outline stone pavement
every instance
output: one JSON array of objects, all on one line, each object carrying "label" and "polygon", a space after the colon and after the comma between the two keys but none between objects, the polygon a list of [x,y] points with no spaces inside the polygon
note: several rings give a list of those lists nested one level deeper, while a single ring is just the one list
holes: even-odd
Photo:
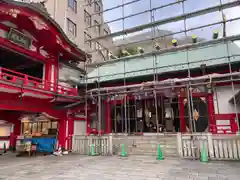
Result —
[{"label": "stone pavement", "polygon": [[205,164],[198,161],[183,160],[170,158],[160,161],[155,160],[155,157],[132,156],[125,158],[120,158],[115,156],[109,157],[90,157],[75,155],[70,155],[62,157],[49,156],[39,157],[14,157],[0,156],[0,180],[28,180],[32,179],[39,180],[229,180],[240,180],[240,162],[212,162]]}]

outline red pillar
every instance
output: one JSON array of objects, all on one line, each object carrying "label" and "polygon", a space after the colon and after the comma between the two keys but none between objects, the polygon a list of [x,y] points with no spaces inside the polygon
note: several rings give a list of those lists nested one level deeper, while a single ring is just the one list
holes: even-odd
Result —
[{"label": "red pillar", "polygon": [[211,93],[209,93],[207,97],[208,101],[208,106],[209,122],[209,128],[210,132],[214,133],[218,132],[216,130],[216,121],[215,116],[214,103],[213,94]]},{"label": "red pillar", "polygon": [[54,68],[54,73],[53,76],[54,74],[53,82],[54,86],[54,90],[57,91],[58,87],[59,72],[59,67],[58,63],[56,63],[52,66],[54,66],[53,70]]},{"label": "red pillar", "polygon": [[44,76],[45,86],[46,90],[49,90],[51,86],[51,82],[52,70],[52,63],[48,62],[50,63],[45,63],[45,72]]},{"label": "red pillar", "polygon": [[178,97],[179,110],[179,114],[180,118],[179,116],[180,120],[180,132],[186,132],[186,124],[184,114],[184,105],[183,100],[184,102],[184,96],[183,98],[180,94]]},{"label": "red pillar", "polygon": [[72,137],[74,133],[74,121],[73,117],[69,117],[68,120],[68,144],[67,142],[68,148],[67,146],[68,150],[70,150],[72,149]]},{"label": "red pillar", "polygon": [[90,117],[91,117],[92,110],[92,106],[91,106],[88,104],[85,105],[88,106],[84,108],[87,108],[86,123],[86,131],[87,135],[90,135],[91,133],[91,127],[90,122],[91,124],[90,120],[91,121]]},{"label": "red pillar", "polygon": [[66,127],[67,119],[68,118],[64,117],[60,119],[59,122],[59,127],[58,142],[58,147],[67,148],[65,147],[67,138],[66,133]]},{"label": "red pillar", "polygon": [[111,122],[112,122],[111,115],[111,108],[109,100],[106,100],[105,104],[106,106],[106,113],[105,111],[106,115],[105,113],[106,117],[106,134],[112,133],[111,132],[112,125]]}]

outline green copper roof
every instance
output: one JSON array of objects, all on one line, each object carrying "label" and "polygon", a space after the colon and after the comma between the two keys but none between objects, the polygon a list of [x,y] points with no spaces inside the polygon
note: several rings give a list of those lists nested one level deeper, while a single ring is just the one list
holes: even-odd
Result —
[{"label": "green copper roof", "polygon": [[206,64],[207,66],[211,66],[228,63],[229,61],[233,62],[240,61],[240,49],[234,42],[228,41],[230,42],[223,42],[215,44],[209,44],[204,46],[192,48],[187,50],[186,48],[181,50],[169,52],[164,53],[156,55],[141,56],[106,62],[96,68],[88,74],[88,82],[91,83],[95,81],[100,81],[100,82],[132,77],[154,74],[154,72],[158,73],[164,73],[173,71],[177,71],[196,68],[199,68],[201,64]]}]

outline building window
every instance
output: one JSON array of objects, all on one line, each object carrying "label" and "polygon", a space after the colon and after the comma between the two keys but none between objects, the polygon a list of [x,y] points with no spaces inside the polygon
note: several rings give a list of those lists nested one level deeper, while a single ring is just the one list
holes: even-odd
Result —
[{"label": "building window", "polygon": [[95,2],[94,5],[95,12],[97,13],[101,12],[101,7],[98,2]]},{"label": "building window", "polygon": [[87,60],[87,64],[92,64],[92,58],[90,58]]},{"label": "building window", "polygon": [[85,5],[90,6],[92,6],[92,0],[85,0]]},{"label": "building window", "polygon": [[91,41],[87,41],[92,38],[91,37],[91,36],[85,32],[84,33],[84,38],[85,44],[87,44],[91,49],[92,45]]},{"label": "building window", "polygon": [[98,42],[96,42],[96,50],[102,50],[103,49],[101,44]]},{"label": "building window", "polygon": [[84,19],[85,23],[89,28],[91,25],[91,16],[85,9],[84,12]]},{"label": "building window", "polygon": [[104,35],[108,35],[110,33],[108,31],[104,29]]},{"label": "building window", "polygon": [[68,32],[70,32],[75,38],[77,35],[77,25],[69,19],[67,19],[67,24]]},{"label": "building window", "polygon": [[100,27],[100,23],[97,22],[99,21],[94,20],[94,24],[96,33],[98,35],[100,35],[100,30],[101,32]]},{"label": "building window", "polygon": [[68,0],[68,7],[70,7],[76,14],[77,12],[77,0]]}]

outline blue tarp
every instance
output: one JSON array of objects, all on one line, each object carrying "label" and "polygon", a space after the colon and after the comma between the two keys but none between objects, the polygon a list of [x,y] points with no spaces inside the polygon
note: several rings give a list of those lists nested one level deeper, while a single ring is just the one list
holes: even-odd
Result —
[{"label": "blue tarp", "polygon": [[32,142],[33,144],[37,144],[37,152],[42,152],[53,153],[55,149],[56,139],[57,138],[49,137],[45,137],[43,138],[30,138],[24,139],[25,142],[28,141]]}]

